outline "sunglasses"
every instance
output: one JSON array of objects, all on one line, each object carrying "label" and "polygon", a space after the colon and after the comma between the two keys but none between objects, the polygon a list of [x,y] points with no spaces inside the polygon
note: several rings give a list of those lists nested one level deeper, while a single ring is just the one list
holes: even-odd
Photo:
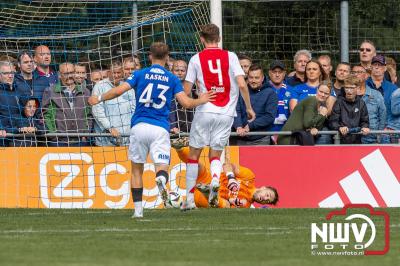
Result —
[{"label": "sunglasses", "polygon": [[371,52],[372,51],[371,48],[360,48],[359,51],[362,52],[366,51],[367,52]]},{"label": "sunglasses", "polygon": [[351,71],[351,74],[354,75],[368,73],[365,71]]}]

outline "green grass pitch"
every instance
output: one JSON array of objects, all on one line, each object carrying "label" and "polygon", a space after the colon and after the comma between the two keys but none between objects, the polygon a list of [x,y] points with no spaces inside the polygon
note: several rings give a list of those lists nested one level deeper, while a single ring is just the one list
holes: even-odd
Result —
[{"label": "green grass pitch", "polygon": [[[140,220],[131,219],[131,211],[123,210],[59,210],[37,209],[0,209],[0,265],[160,265],[316,265],[360,265],[365,266],[370,265],[389,266],[400,265],[400,208],[385,209],[391,216],[391,245],[389,253],[383,256],[312,256],[310,252],[310,223],[323,221],[328,209],[207,209],[184,212],[177,210],[145,210],[145,217]],[[382,229],[383,224],[379,224],[378,229]]]}]

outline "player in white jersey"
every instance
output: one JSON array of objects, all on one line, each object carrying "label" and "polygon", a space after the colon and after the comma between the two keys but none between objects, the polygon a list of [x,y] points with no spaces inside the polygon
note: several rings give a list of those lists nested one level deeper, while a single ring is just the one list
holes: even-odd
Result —
[{"label": "player in white jersey", "polygon": [[193,192],[198,174],[198,161],[203,148],[210,145],[209,157],[212,179],[210,186],[209,205],[216,207],[218,198],[219,180],[222,169],[222,165],[220,161],[221,154],[228,142],[234,117],[236,114],[236,106],[240,90],[245,103],[249,121],[255,120],[255,113],[251,107],[249,94],[245,78],[245,74],[241,67],[237,56],[233,53],[219,48],[218,44],[220,40],[219,29],[214,23],[202,26],[200,34],[200,38],[205,47],[203,51],[192,57],[189,63],[188,69],[184,86],[185,92],[189,95],[194,83],[201,92],[215,91],[216,95],[215,100],[197,107],[192,124],[189,143],[190,149],[186,173],[186,185],[187,199],[181,208],[184,210],[195,208]]},{"label": "player in white jersey", "polygon": [[138,218],[143,217],[142,195],[143,193],[143,180],[142,180],[144,164],[149,153],[155,165],[156,175],[156,182],[158,186],[164,202],[165,203],[167,199],[166,186],[168,179],[168,171],[170,160],[169,116],[172,97],[175,96],[179,103],[186,108],[192,108],[205,103],[212,99],[214,93],[204,93],[200,95],[198,99],[191,99],[183,92],[183,88],[178,78],[164,68],[168,58],[169,49],[167,45],[163,43],[157,42],[151,45],[149,57],[152,63],[150,67],[136,71],[123,83],[101,95],[94,95],[89,98],[89,103],[93,105],[106,100],[110,100],[119,96],[131,89],[135,89],[136,103],[136,109],[131,121],[131,127],[129,151],[129,158],[132,162],[132,174],[131,191],[135,209],[133,217]]}]

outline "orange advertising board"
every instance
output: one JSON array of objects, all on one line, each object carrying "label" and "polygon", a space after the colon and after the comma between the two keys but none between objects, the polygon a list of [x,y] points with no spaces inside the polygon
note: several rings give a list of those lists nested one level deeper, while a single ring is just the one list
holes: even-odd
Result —
[{"label": "orange advertising board", "polygon": [[[0,150],[0,208],[13,208],[17,207],[28,208],[134,208],[131,200],[130,185],[131,172],[126,147],[93,147],[71,148],[7,148]],[[143,200],[145,208],[161,208],[161,202],[155,182],[154,166],[149,160],[145,165]],[[185,196],[185,173],[186,165],[180,161],[175,151],[172,149],[169,186],[172,191],[178,192],[181,196]],[[235,163],[239,163],[239,153],[237,147],[230,147],[230,160]],[[203,155],[200,162],[209,166],[209,162]],[[207,154],[209,150],[205,150],[203,154]]]}]

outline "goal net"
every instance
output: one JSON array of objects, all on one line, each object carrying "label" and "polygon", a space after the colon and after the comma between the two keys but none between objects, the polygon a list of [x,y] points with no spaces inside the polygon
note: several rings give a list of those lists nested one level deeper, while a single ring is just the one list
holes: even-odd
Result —
[{"label": "goal net", "polygon": [[[24,50],[34,52],[35,47],[42,45],[49,47],[52,56],[50,68],[55,72],[59,70],[59,65],[66,62],[86,66],[86,82],[94,84],[90,79],[92,73],[109,71],[108,77],[112,77],[118,61],[123,64],[128,58],[132,58],[137,68],[149,66],[148,51],[152,42],[159,41],[169,44],[172,58],[188,61],[192,55],[201,50],[198,33],[200,25],[209,23],[208,3],[203,1],[125,1],[61,0],[53,1],[31,0],[29,1],[8,1],[0,4],[0,61],[8,61],[17,64],[16,60],[19,53]],[[88,147],[50,148],[46,147],[22,148],[4,146],[16,146],[15,141],[26,136],[8,135],[6,139],[7,144],[0,148],[0,207],[96,208],[133,208],[130,198],[130,162],[127,157],[126,142],[118,143],[112,142],[113,147]],[[154,164],[145,164],[145,173],[144,184],[144,208],[160,207],[161,200],[154,182]],[[181,194],[184,190],[184,183],[179,171],[173,168],[170,183],[171,189]],[[77,109],[67,105],[65,114],[72,110],[73,118],[66,115],[62,122],[68,123],[72,118],[74,124],[83,119],[87,119],[94,123],[100,121],[94,117],[76,117]],[[177,106],[174,110],[178,120],[178,129],[182,124],[180,120],[188,114]],[[47,146],[42,141],[57,143],[63,135],[51,138],[37,140],[40,146]],[[90,132],[84,137],[87,143],[95,144],[97,139],[90,136],[91,127],[84,132]],[[119,121],[121,128],[130,128],[130,118]],[[120,108],[119,115],[124,116],[120,103],[116,101],[110,108]],[[174,166],[182,166],[179,161],[173,161]],[[70,133],[80,133],[72,129]],[[57,135],[57,131],[48,133]],[[7,115],[2,113],[2,119]],[[44,122],[48,122],[45,115]],[[122,133],[128,135],[129,131]]]},{"label": "goal net", "polygon": [[[21,50],[34,51],[35,46],[46,45],[51,49],[51,68],[58,72],[60,64],[65,62],[78,63],[86,67],[88,81],[100,72],[100,77],[108,70],[114,73],[112,66],[130,58],[142,67],[149,66],[147,51],[153,41],[163,41],[169,45],[172,58],[187,60],[201,49],[198,32],[200,25],[209,23],[209,1],[169,1],[95,0],[20,0],[16,1],[1,1],[0,6],[0,61],[14,61]],[[129,193],[130,165],[125,144],[111,139],[112,144],[121,146],[97,147],[50,148],[46,147],[24,148],[4,147],[4,140],[0,139],[0,207],[111,208],[132,207]],[[309,49],[315,57],[326,53],[332,57],[334,67],[340,59],[340,1],[332,0],[319,1],[315,0],[284,1],[274,0],[233,0],[223,2],[223,45],[225,49],[248,55],[267,69],[270,62],[276,59],[283,60],[289,71],[293,70],[293,56],[298,49]],[[392,56],[398,61],[399,49],[399,28],[395,26],[400,3],[394,0],[349,0],[350,61],[357,64],[359,44],[366,38],[374,41],[380,53]],[[145,175],[152,183],[145,183],[145,207],[157,207],[161,202],[154,181],[154,165],[146,164]],[[184,166],[174,154],[171,162],[170,187],[175,192],[184,193]],[[182,109],[175,104],[171,117],[176,120],[173,125],[181,132],[189,132],[192,112]],[[130,120],[122,118],[125,113],[120,111],[120,126],[129,128]],[[25,138],[17,135],[8,135],[6,141],[13,143],[16,138]],[[88,133],[86,139],[93,144],[97,140]],[[0,109],[4,110],[9,107],[0,100]],[[1,120],[10,118],[6,114],[0,113]],[[118,101],[114,106],[113,110],[120,108]],[[69,117],[61,121],[68,121]]]}]

